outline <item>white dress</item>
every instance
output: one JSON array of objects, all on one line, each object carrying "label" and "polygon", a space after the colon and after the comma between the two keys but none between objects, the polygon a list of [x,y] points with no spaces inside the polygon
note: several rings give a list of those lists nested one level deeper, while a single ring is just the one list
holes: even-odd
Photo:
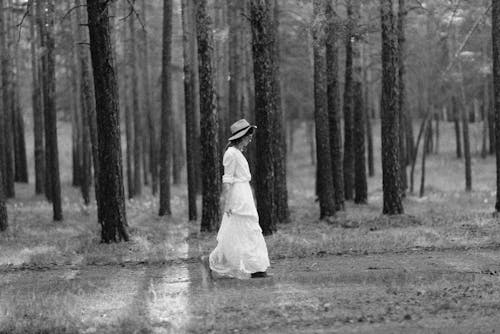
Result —
[{"label": "white dress", "polygon": [[242,279],[249,278],[251,273],[266,271],[270,264],[266,244],[259,223],[259,219],[250,185],[251,176],[248,163],[241,151],[233,147],[229,147],[226,151],[223,158],[224,171],[223,182],[231,185],[228,195],[228,209],[232,211],[231,215],[224,214],[217,237],[218,244],[209,257],[210,269],[219,274]]}]

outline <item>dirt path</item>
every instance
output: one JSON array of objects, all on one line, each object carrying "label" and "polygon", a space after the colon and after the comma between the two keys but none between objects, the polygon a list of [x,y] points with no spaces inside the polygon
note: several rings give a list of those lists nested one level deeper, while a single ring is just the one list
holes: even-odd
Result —
[{"label": "dirt path", "polygon": [[[10,316],[29,311],[21,309],[24,304],[27,309],[55,308],[54,313],[40,311],[45,318],[54,317],[86,333],[142,331],[146,333],[211,332],[282,332],[315,333],[319,332],[360,333],[438,332],[447,333],[495,332],[500,324],[500,252],[492,250],[412,252],[395,254],[330,256],[280,260],[272,263],[273,278],[240,281],[229,279],[207,280],[199,263],[190,261],[160,265],[91,266],[75,268],[61,267],[45,271],[27,270],[0,273],[0,315]],[[58,317],[55,311],[63,306],[65,313]],[[32,296],[40,296],[41,301]]]}]

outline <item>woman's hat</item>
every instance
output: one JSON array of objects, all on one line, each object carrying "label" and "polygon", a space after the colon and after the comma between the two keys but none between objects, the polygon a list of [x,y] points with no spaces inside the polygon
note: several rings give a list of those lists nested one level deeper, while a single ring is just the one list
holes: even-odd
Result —
[{"label": "woman's hat", "polygon": [[256,126],[252,125],[249,124],[247,120],[243,119],[241,119],[231,125],[230,127],[231,133],[231,137],[227,140],[231,141],[242,137],[246,135],[248,131],[252,128],[257,128]]}]

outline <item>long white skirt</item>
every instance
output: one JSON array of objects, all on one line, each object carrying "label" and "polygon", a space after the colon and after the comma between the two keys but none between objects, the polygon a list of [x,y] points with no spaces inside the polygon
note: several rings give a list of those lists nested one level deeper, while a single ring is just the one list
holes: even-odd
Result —
[{"label": "long white skirt", "polygon": [[266,271],[270,264],[269,261],[267,247],[258,222],[259,220],[252,193],[249,183],[244,183],[234,183],[231,188],[229,195],[229,208],[233,209],[231,215],[224,214],[217,237],[218,244],[209,257],[210,268],[215,272],[220,275],[238,278],[242,279],[249,278],[252,272]]}]

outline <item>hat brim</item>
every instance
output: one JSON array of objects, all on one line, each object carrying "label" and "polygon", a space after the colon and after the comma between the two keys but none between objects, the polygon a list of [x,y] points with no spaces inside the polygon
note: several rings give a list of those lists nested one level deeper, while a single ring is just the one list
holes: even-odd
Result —
[{"label": "hat brim", "polygon": [[231,141],[242,137],[246,135],[251,128],[255,129],[258,127],[254,125],[249,125],[248,127],[234,135],[229,138],[228,141]]}]

